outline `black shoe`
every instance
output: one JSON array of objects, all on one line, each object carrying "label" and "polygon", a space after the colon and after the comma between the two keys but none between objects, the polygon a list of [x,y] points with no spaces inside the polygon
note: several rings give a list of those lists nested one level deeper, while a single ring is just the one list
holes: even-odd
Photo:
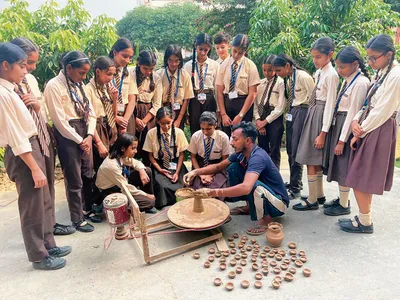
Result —
[{"label": "black shoe", "polygon": [[90,232],[94,231],[94,226],[83,220],[78,222],[73,222],[72,224],[76,229],[77,231],[84,232]]},{"label": "black shoe", "polygon": [[72,234],[76,232],[76,229],[73,227],[69,225],[64,225],[57,223],[54,226],[53,234],[56,235],[68,235]]},{"label": "black shoe", "polygon": [[325,208],[332,207],[340,205],[340,201],[339,197],[337,198],[325,203],[323,206]]},{"label": "black shoe", "polygon": [[295,205],[293,205],[292,209],[299,211],[317,210],[319,209],[319,205],[318,201],[312,204],[307,200],[303,200],[304,204],[303,203],[299,203]]},{"label": "black shoe", "polygon": [[290,183],[289,182],[285,182],[284,184],[286,189],[289,189],[290,187]]},{"label": "black shoe", "polygon": [[94,223],[100,223],[102,222],[102,218],[101,217],[96,215],[94,211],[89,211],[91,212],[83,213],[84,220],[88,220]]},{"label": "black shoe", "polygon": [[62,257],[67,255],[71,253],[72,249],[72,247],[70,246],[64,246],[62,247],[54,247],[48,250],[49,255],[53,257]]},{"label": "black shoe", "polygon": [[[317,198],[317,200],[320,205],[324,205],[324,204],[326,201],[326,197],[325,196]],[[304,201],[308,199],[308,196],[301,196],[300,199]]]},{"label": "black shoe", "polygon": [[93,203],[92,209],[95,214],[102,214],[103,212],[103,204],[98,205],[94,204]]},{"label": "black shoe", "polygon": [[153,208],[146,210],[145,209],[145,213],[150,214],[154,214],[158,213],[158,210],[157,209],[153,207]]},{"label": "black shoe", "polygon": [[324,214],[329,216],[333,216],[346,215],[351,213],[350,205],[346,208],[342,206],[340,204],[336,206],[331,206],[324,209]]},{"label": "black shoe", "polygon": [[32,265],[34,269],[43,270],[55,270],[63,268],[66,264],[66,260],[63,258],[47,256],[46,258],[39,262],[33,262]]},{"label": "black shoe", "polygon": [[296,192],[290,189],[289,188],[288,193],[289,199],[292,200],[299,198],[301,195],[300,191]]},{"label": "black shoe", "polygon": [[359,227],[355,227],[352,222],[341,222],[340,224],[340,228],[344,231],[351,233],[363,233],[372,234],[374,231],[373,224],[369,225],[370,226],[365,226],[360,223],[358,216],[355,216],[355,221],[357,222],[358,226]]},{"label": "black shoe", "polygon": [[339,225],[341,223],[345,223],[352,222],[352,220],[348,218],[339,218],[338,221]]}]

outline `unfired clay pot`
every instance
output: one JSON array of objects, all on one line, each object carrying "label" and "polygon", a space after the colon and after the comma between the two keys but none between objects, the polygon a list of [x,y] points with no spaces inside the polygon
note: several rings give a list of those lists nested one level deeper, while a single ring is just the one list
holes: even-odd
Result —
[{"label": "unfired clay pot", "polygon": [[293,280],[294,276],[292,273],[286,273],[284,278],[285,280],[286,281],[291,282]]},{"label": "unfired clay pot", "polygon": [[296,269],[294,268],[290,268],[289,271],[290,273],[295,274],[296,274]]},{"label": "unfired clay pot", "polygon": [[310,277],[311,275],[311,270],[307,268],[303,269],[303,275],[306,277]]},{"label": "unfired clay pot", "polygon": [[283,281],[282,277],[280,276],[276,276],[275,275],[274,280],[280,283]]},{"label": "unfired clay pot", "polygon": [[279,289],[280,285],[281,284],[277,281],[275,279],[272,283],[272,287],[275,289]]},{"label": "unfired clay pot", "polygon": [[275,222],[271,222],[268,226],[266,237],[267,238],[267,242],[273,247],[278,247],[281,245],[284,238],[283,227],[280,223]]},{"label": "unfired clay pot", "polygon": [[243,268],[241,267],[237,267],[236,269],[236,273],[239,274],[241,274],[243,270]]},{"label": "unfired clay pot", "polygon": [[241,284],[242,288],[246,289],[250,286],[250,282],[248,280],[245,280],[241,281]]},{"label": "unfired clay pot", "polygon": [[222,280],[219,278],[215,278],[214,281],[214,285],[216,286],[220,286],[222,284]]},{"label": "unfired clay pot", "polygon": [[232,282],[228,282],[225,286],[225,287],[228,291],[232,291],[234,287],[234,284]]},{"label": "unfired clay pot", "polygon": [[200,254],[198,253],[194,253],[193,256],[194,259],[199,259],[200,258]]},{"label": "unfired clay pot", "polygon": [[238,233],[234,233],[233,236],[234,240],[235,239],[239,238],[239,234]]},{"label": "unfired clay pot", "polygon": [[210,264],[211,265],[209,261],[206,261],[204,264],[205,269],[206,268],[210,268]]},{"label": "unfired clay pot", "polygon": [[260,289],[262,286],[262,282],[260,281],[255,281],[254,286],[256,287],[254,288]]},{"label": "unfired clay pot", "polygon": [[229,278],[234,279],[236,277],[236,273],[234,271],[230,271],[228,274]]},{"label": "unfired clay pot", "polygon": [[258,280],[262,280],[263,277],[261,273],[256,273],[255,275],[255,279]]}]

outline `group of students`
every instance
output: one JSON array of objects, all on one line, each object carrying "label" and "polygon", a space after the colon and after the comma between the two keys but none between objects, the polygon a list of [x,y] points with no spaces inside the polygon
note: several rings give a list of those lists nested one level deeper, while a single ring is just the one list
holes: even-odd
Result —
[{"label": "group of students", "polygon": [[[358,48],[347,46],[334,56],[334,42],[328,37],[318,39],[312,46],[311,55],[316,69],[315,80],[287,54],[267,55],[261,66],[264,77],[261,81],[256,65],[246,56],[250,39],[240,33],[231,40],[224,34],[219,34],[213,39],[219,60],[209,58],[213,45],[212,37],[202,32],[195,40],[192,59],[184,65],[181,47],[174,45],[168,46],[165,52],[163,68],[155,72],[157,58],[152,51],[140,51],[135,68],[129,66],[134,53],[134,45],[125,38],[118,39],[107,56],[98,57],[92,67],[90,59],[83,52],[71,51],[62,56],[59,74],[46,83],[43,97],[35,77],[29,73],[35,70],[39,55],[39,48],[26,38],[17,38],[9,43],[0,43],[0,146],[6,147],[5,164],[8,175],[17,185],[19,209],[23,236],[29,259],[37,269],[60,269],[67,263],[62,257],[71,252],[71,246],[57,247],[53,235],[71,234],[76,231],[91,232],[95,228],[88,222],[101,223],[102,200],[108,195],[122,190],[122,185],[126,185],[143,211],[152,213],[165,206],[175,204],[175,191],[184,186],[187,170],[184,163],[186,149],[190,152],[193,170],[189,180],[194,188],[208,188],[210,195],[229,201],[238,200],[239,188],[231,189],[245,179],[243,170],[259,174],[254,178],[254,189],[261,202],[267,198],[279,208],[276,214],[256,212],[247,206],[236,208],[232,214],[249,214],[262,225],[249,230],[253,235],[265,232],[264,220],[284,213],[291,199],[299,198],[302,187],[302,166],[307,165],[309,196],[301,198],[302,202],[292,207],[299,211],[315,210],[324,203],[324,214],[336,216],[350,213],[349,192],[352,187],[361,213],[353,219],[339,219],[341,229],[350,232],[372,233],[371,204],[373,195],[390,190],[393,179],[395,147],[397,127],[395,119],[399,108],[400,74],[392,38],[382,34],[371,38],[366,47],[369,65],[377,72],[372,84]],[[54,168],[56,152],[61,163],[72,226],[56,224],[54,210]],[[282,193],[280,172],[280,150],[284,129],[290,169],[290,181],[286,184],[287,192]],[[323,174],[327,175],[327,180],[338,182],[340,197],[326,203],[323,188]],[[247,141],[231,134],[239,127],[252,139]],[[189,144],[182,129],[188,121],[190,125],[191,139]],[[225,166],[238,161],[233,172],[209,165]],[[246,163],[252,155],[259,156],[256,165]],[[239,155],[233,157],[231,144],[236,152],[247,153],[245,159]],[[92,68],[93,76],[85,86],[86,76]],[[253,148],[256,136],[258,147]],[[339,74],[344,81],[339,85]],[[49,126],[49,117],[54,125]]]}]

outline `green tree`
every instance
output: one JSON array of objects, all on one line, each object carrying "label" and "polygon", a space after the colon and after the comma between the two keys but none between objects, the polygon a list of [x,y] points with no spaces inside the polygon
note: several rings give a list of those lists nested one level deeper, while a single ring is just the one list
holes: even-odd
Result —
[{"label": "green tree", "polygon": [[397,12],[400,12],[400,0],[385,0],[384,2],[389,4],[391,5],[391,9]]}]

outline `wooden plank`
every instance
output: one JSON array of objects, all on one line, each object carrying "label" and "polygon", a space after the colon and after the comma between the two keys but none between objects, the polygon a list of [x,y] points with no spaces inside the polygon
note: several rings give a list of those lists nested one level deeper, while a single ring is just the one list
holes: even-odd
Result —
[{"label": "wooden plank", "polygon": [[147,224],[147,228],[149,232],[152,231],[152,232],[162,230],[167,228],[174,227],[168,220],[165,220],[160,222],[148,225]]}]

